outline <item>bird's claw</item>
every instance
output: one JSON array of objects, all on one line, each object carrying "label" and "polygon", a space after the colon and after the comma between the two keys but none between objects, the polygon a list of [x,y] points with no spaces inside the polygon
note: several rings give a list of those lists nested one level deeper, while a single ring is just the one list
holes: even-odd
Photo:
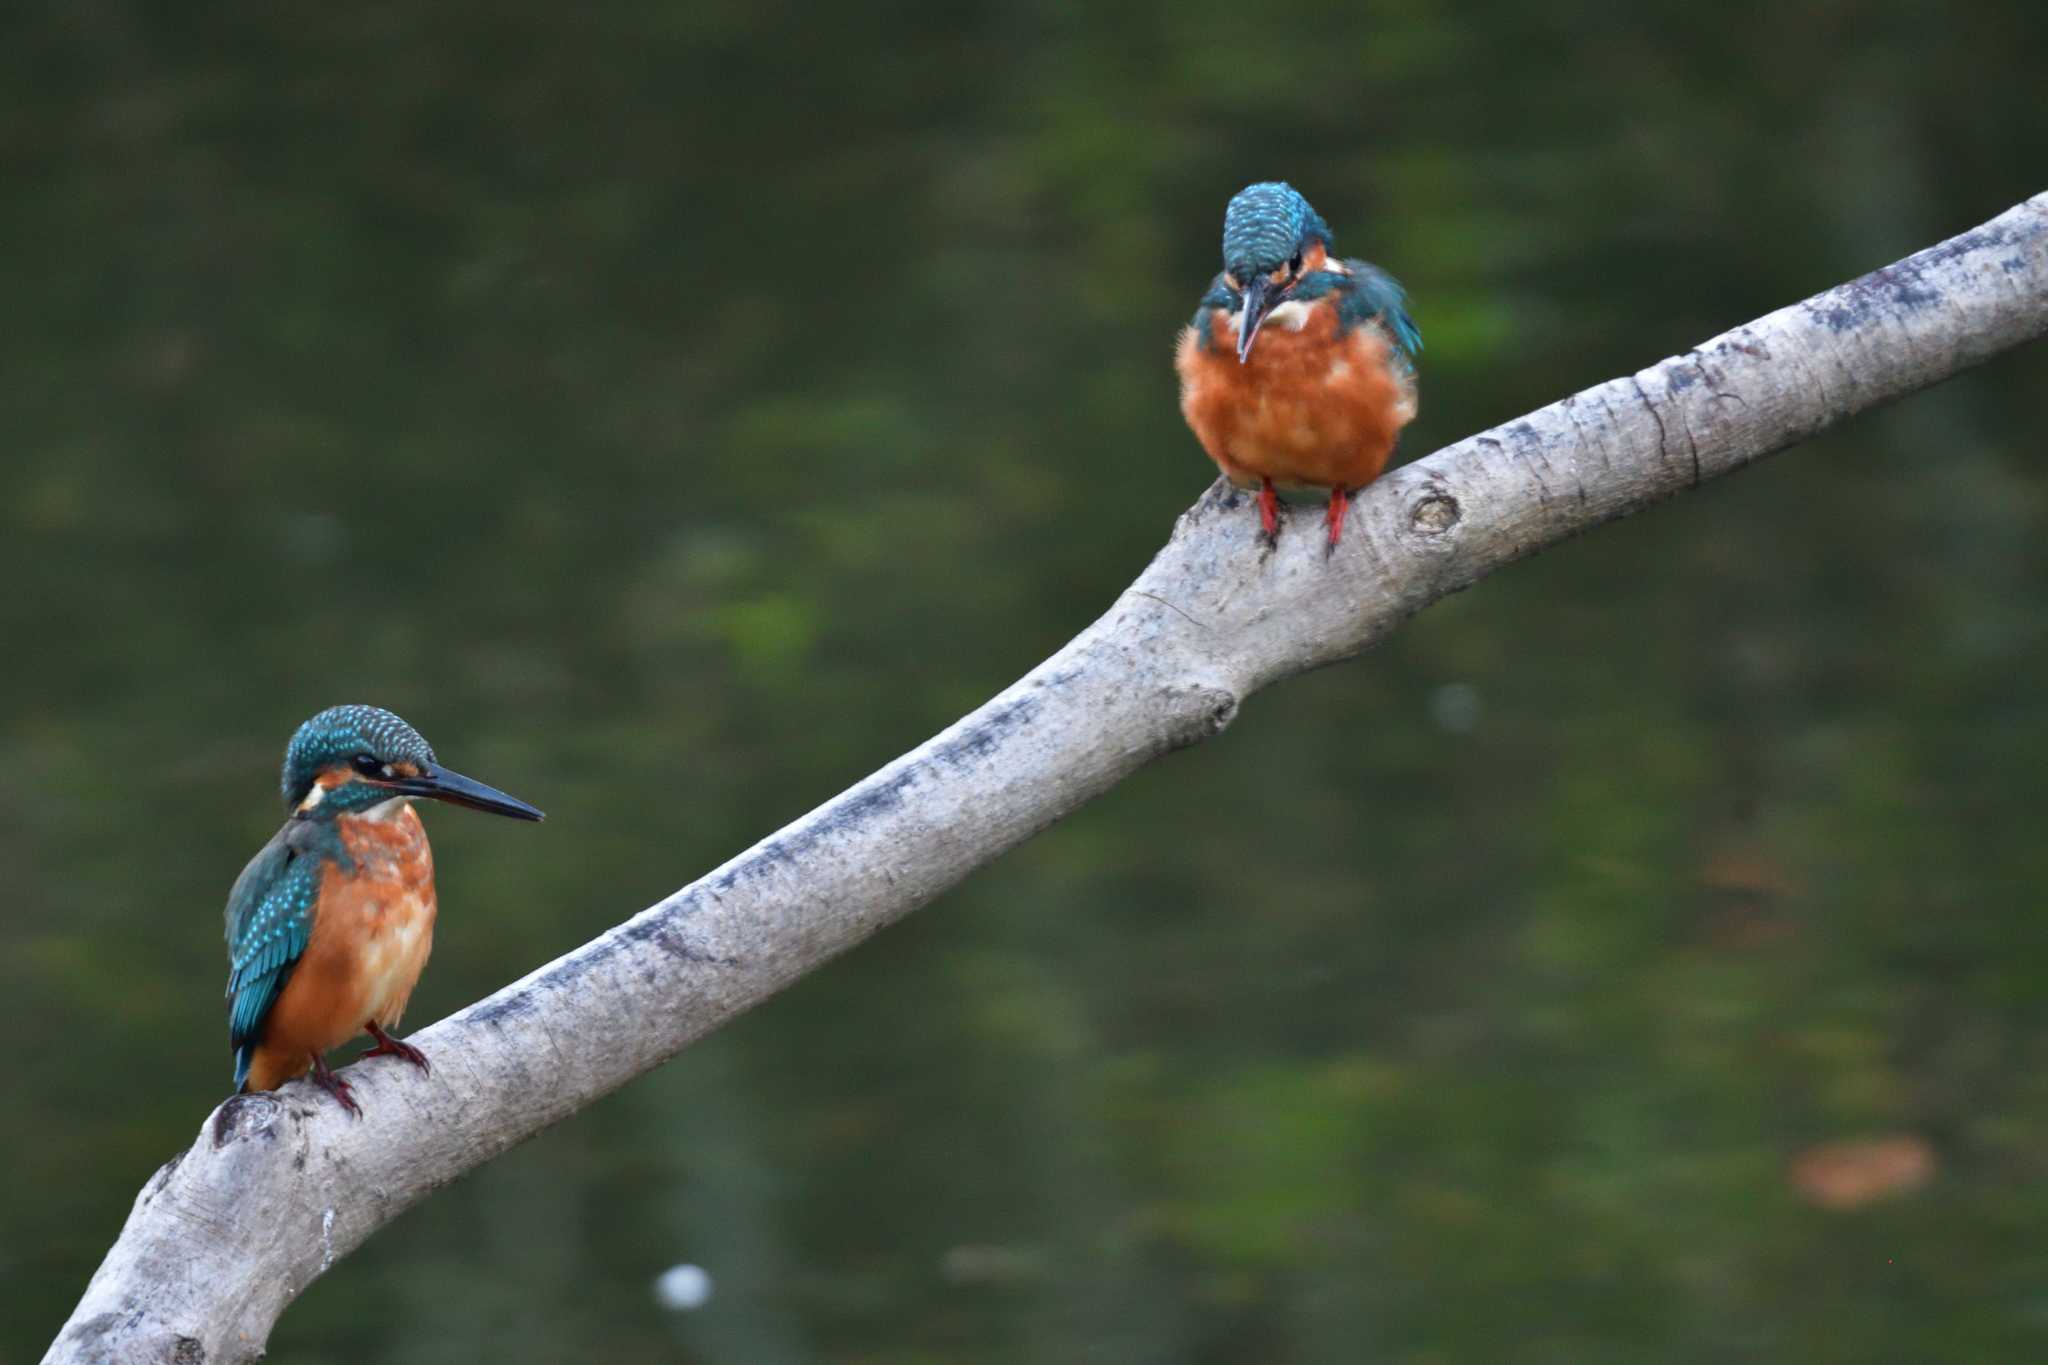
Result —
[{"label": "bird's claw", "polygon": [[360,1118],[363,1113],[361,1106],[353,1097],[351,1084],[326,1067],[323,1060],[317,1059],[311,1078],[314,1083],[335,1097],[353,1117]]},{"label": "bird's claw", "polygon": [[1268,549],[1276,547],[1279,525],[1277,496],[1271,478],[1262,479],[1257,501],[1260,515],[1261,531]]},{"label": "bird's claw", "polygon": [[1344,524],[1351,504],[1349,491],[1340,486],[1332,489],[1326,513],[1328,532],[1325,554],[1333,554],[1340,541]]},{"label": "bird's claw", "polygon": [[363,1057],[384,1056],[395,1056],[413,1065],[426,1074],[431,1074],[431,1067],[424,1053],[413,1045],[390,1037],[378,1025],[372,1024],[367,1028],[375,1040],[375,1045],[363,1053]]}]

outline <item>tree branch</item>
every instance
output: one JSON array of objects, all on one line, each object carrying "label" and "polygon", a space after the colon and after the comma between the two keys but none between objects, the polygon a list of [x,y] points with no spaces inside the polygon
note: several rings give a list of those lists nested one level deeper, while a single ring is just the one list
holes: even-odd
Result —
[{"label": "tree branch", "polygon": [[283,1307],[332,1264],[429,1192],[606,1094],[948,888],[1161,754],[1219,733],[1261,686],[1362,651],[1422,607],[1525,555],[1727,472],[2048,331],[2048,193],[1964,235],[1396,470],[1359,497],[1344,546],[1326,560],[1321,535],[1298,524],[1283,530],[1278,551],[1262,554],[1244,498],[1218,483],[1181,518],[1167,546],[1104,616],[1018,683],[925,744],[651,909],[418,1036],[437,1063],[431,1079],[404,1067],[358,1068],[350,1077],[368,1113],[358,1122],[302,1084],[223,1103],[192,1145],[153,1176],[46,1361],[234,1361],[257,1357]]}]

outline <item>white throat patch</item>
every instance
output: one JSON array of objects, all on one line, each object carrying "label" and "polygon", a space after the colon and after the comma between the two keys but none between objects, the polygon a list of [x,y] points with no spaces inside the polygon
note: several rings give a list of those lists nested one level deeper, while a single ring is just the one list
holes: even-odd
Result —
[{"label": "white throat patch", "polygon": [[412,798],[406,795],[397,795],[372,806],[360,813],[360,818],[376,821],[384,821],[393,818],[408,806]]},{"label": "white throat patch", "polygon": [[[1260,329],[1275,328],[1299,332],[1308,324],[1312,316],[1312,304],[1299,300],[1288,300],[1272,308],[1267,314]],[[1242,308],[1227,315],[1230,326],[1235,331],[1242,332],[1244,315]]]}]

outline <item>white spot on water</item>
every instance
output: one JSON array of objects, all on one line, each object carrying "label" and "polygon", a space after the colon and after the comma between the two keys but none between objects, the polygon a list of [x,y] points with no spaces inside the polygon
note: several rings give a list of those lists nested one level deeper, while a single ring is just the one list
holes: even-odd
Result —
[{"label": "white spot on water", "polygon": [[323,1253],[321,1267],[323,1274],[331,1267],[335,1259],[335,1254],[332,1236],[332,1232],[335,1220],[335,1210],[331,1206],[324,1210],[322,1221],[322,1235]]},{"label": "white spot on water", "polygon": [[671,1267],[658,1276],[654,1284],[654,1295],[660,1306],[673,1311],[690,1311],[703,1307],[712,1298],[713,1284],[710,1275],[701,1267],[693,1264],[683,1263]]},{"label": "white spot on water", "polygon": [[1476,729],[1483,716],[1483,700],[1477,687],[1470,682],[1448,682],[1436,688],[1429,697],[1428,708],[1432,719],[1440,729],[1453,734],[1467,734]]}]

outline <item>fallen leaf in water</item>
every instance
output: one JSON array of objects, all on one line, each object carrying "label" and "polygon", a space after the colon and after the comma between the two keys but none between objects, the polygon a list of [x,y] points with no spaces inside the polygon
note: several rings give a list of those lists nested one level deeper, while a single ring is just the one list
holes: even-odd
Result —
[{"label": "fallen leaf in water", "polygon": [[1799,895],[1800,885],[1777,859],[1761,848],[1730,843],[1711,851],[1702,860],[1697,873],[1699,884],[1708,890],[1759,898],[1779,898]]},{"label": "fallen leaf in water", "polygon": [[1903,1134],[1814,1145],[1793,1158],[1787,1176],[1795,1191],[1808,1202],[1832,1210],[1851,1210],[1883,1198],[1910,1192],[1926,1184],[1936,1172],[1938,1159],[1932,1144],[1917,1135]]},{"label": "fallen leaf in water", "polygon": [[1783,911],[1784,903],[1798,898],[1801,887],[1780,863],[1761,848],[1731,842],[1706,855],[1696,872],[1699,886],[1710,894],[1717,907],[1707,916],[1703,926],[1705,936],[1715,947],[1740,951],[1765,948],[1792,937],[1796,927]]}]

